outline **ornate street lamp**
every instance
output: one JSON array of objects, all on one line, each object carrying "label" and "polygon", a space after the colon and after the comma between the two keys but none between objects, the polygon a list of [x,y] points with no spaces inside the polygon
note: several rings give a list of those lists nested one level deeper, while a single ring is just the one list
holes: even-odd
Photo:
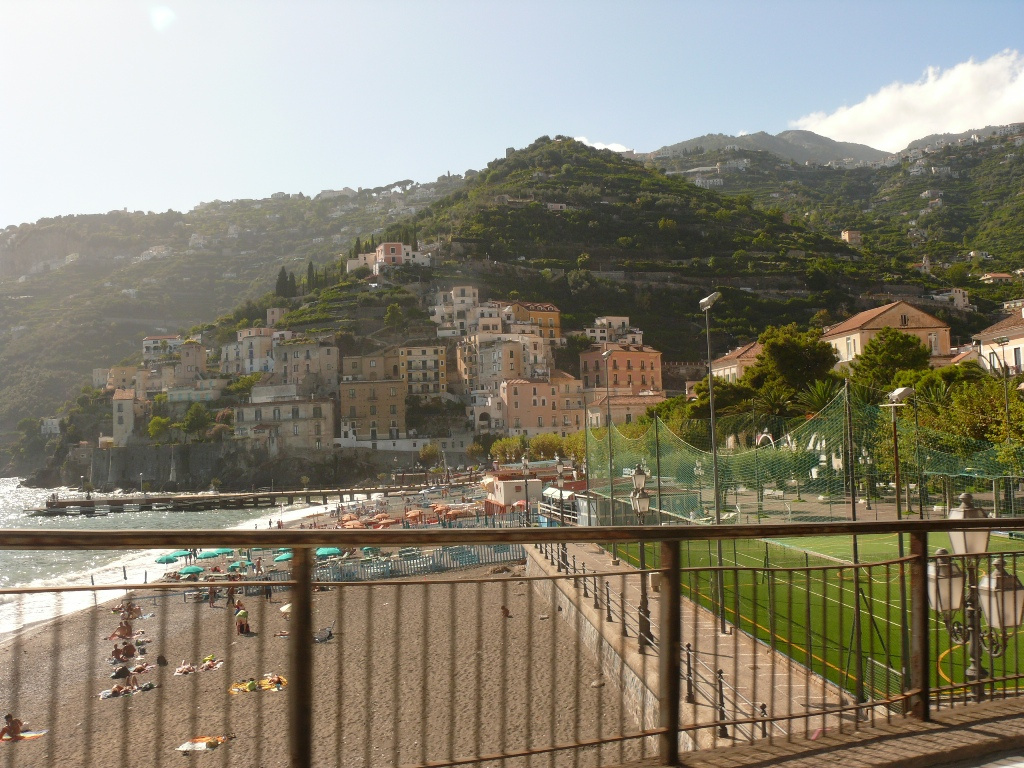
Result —
[{"label": "ornate street lamp", "polygon": [[[994,658],[1004,655],[1008,634],[1024,624],[1024,584],[1013,574],[1006,572],[1003,557],[992,560],[990,571],[978,581],[979,562],[988,552],[989,530],[975,530],[949,531],[953,554],[963,560],[966,575],[947,550],[939,549],[928,570],[928,594],[931,608],[938,612],[952,641],[966,647],[970,662],[965,674],[978,702],[985,698],[984,681],[990,673],[983,665],[984,654]],[[982,519],[986,517],[983,511],[974,507],[972,494],[965,493],[960,496],[961,506],[949,513],[949,519]],[[963,621],[955,617],[962,609]]]},{"label": "ornate street lamp", "polygon": [[[644,653],[650,639],[650,624],[649,603],[646,568],[646,542],[641,540],[639,551],[640,587],[639,624],[639,639],[638,643],[640,652]],[[649,476],[638,463],[632,475],[633,489],[630,499],[639,526],[643,527],[650,507],[651,496],[643,489]]]}]

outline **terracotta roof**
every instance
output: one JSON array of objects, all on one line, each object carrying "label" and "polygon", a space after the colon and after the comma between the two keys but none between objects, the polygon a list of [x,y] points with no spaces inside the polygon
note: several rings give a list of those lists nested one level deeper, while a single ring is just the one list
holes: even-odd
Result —
[{"label": "terracotta roof", "polygon": [[955,365],[970,359],[977,357],[977,349],[970,349],[952,357],[950,363]]},{"label": "terracotta roof", "polygon": [[565,371],[558,369],[556,369],[551,372],[550,377],[552,380],[556,379],[579,380],[575,376]]},{"label": "terracotta roof", "polygon": [[582,353],[583,354],[606,351],[610,349],[614,351],[660,353],[660,351],[648,345],[642,345],[630,344],[626,342],[614,341],[602,341],[594,344]]},{"label": "terracotta roof", "polygon": [[979,340],[1004,335],[1008,332],[1017,330],[1024,331],[1024,315],[1020,312],[1016,312],[1004,318],[974,335],[973,338]]},{"label": "terracotta roof", "polygon": [[759,342],[754,341],[740,347],[714,360],[713,363],[718,363],[727,361],[745,359],[752,360],[756,358],[761,354],[763,347]]},{"label": "terracotta roof", "polygon": [[135,400],[135,394],[134,390],[116,389],[113,395],[113,400]]},{"label": "terracotta roof", "polygon": [[517,301],[512,304],[517,304],[529,310],[551,312],[560,312],[559,308],[553,304],[549,303],[529,302]]},{"label": "terracotta roof", "polygon": [[[663,393],[659,392],[646,395],[611,395],[611,405],[649,405],[659,403],[666,399]],[[602,394],[593,400],[588,404],[590,407],[603,406],[607,396]]]},{"label": "terracotta roof", "polygon": [[145,337],[143,341],[150,340],[170,340],[182,338],[177,334],[172,334],[170,335],[153,335]]},{"label": "terracotta roof", "polygon": [[[915,307],[907,302],[901,300],[861,312],[840,323],[825,329],[822,335],[823,340],[835,336],[839,336],[867,328],[875,329],[885,327],[887,323],[874,323],[879,317],[898,306],[902,305],[919,313],[925,317],[935,321],[935,327],[947,327],[945,323]],[[893,328],[901,329],[893,324]],[[933,327],[931,326],[914,326],[918,327]]]}]

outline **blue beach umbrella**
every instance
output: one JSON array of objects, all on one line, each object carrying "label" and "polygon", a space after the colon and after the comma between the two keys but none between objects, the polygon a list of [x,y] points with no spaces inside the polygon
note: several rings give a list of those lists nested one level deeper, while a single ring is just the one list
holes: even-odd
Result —
[{"label": "blue beach umbrella", "polygon": [[287,547],[277,548],[277,553],[282,553],[291,552],[293,548]]},{"label": "blue beach umbrella", "polygon": [[185,575],[190,575],[202,573],[204,569],[201,567],[194,565],[190,565],[183,568],[179,571],[180,574]]},{"label": "blue beach umbrella", "polygon": [[219,555],[234,555],[234,550],[230,548],[219,548],[213,551]]},{"label": "blue beach umbrella", "polygon": [[178,558],[179,557],[183,557],[190,556],[192,553],[188,550],[178,550],[169,554],[170,556]]},{"label": "blue beach umbrella", "polygon": [[218,551],[214,550],[208,550],[198,554],[196,559],[210,559],[222,556]]},{"label": "blue beach umbrella", "polygon": [[162,564],[168,564],[173,563],[177,561],[177,557],[170,555],[164,555],[157,558],[155,563]]},{"label": "blue beach umbrella", "polygon": [[274,562],[283,562],[292,560],[293,555],[291,552],[286,552],[279,555],[274,558]]},{"label": "blue beach umbrella", "polygon": [[340,549],[336,547],[321,547],[316,550],[316,557],[324,557],[340,555],[341,553]]}]

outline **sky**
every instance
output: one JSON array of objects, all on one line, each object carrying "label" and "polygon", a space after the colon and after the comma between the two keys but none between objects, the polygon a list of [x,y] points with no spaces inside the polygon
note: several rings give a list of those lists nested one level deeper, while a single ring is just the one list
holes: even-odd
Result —
[{"label": "sky", "polygon": [[51,216],[113,210],[188,210],[203,201],[266,197],[277,191],[317,194],[321,189],[374,187],[405,179],[428,183],[443,174],[475,169],[544,135],[566,135],[643,152],[709,133],[781,132],[795,127],[893,152],[922,136],[1024,120],[1024,3],[1013,0],[772,0],[636,0],[629,2],[558,0],[181,0],[0,0],[0,228]]}]

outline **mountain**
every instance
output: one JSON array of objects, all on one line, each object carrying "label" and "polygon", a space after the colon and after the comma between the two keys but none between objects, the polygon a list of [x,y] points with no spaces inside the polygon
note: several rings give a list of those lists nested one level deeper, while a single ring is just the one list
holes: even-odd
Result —
[{"label": "mountain", "polygon": [[728,147],[736,147],[746,150],[767,152],[781,159],[803,163],[807,162],[823,164],[848,158],[865,163],[884,159],[889,153],[860,144],[840,142],[804,130],[788,130],[774,136],[761,132],[739,136],[731,136],[723,134],[710,134],[663,147],[648,154],[653,160],[678,155],[702,154],[714,150],[722,150]]}]

